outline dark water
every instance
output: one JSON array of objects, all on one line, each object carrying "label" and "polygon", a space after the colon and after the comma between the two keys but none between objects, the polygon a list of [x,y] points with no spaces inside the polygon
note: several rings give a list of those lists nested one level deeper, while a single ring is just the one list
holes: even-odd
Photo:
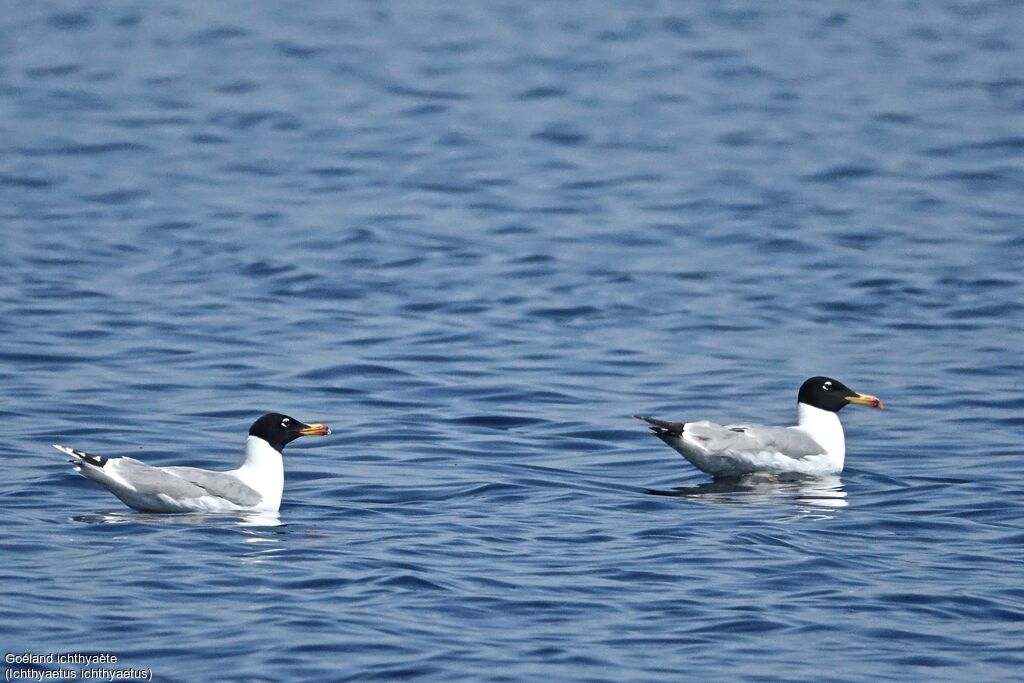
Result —
[{"label": "dark water", "polygon": [[[3,433],[0,631],[4,653],[107,652],[164,680],[1015,680],[1024,665],[1024,341],[1024,7],[1019,3],[707,3],[211,3],[6,3],[0,18],[0,362]],[[291,446],[279,527],[239,518],[137,515],[69,469],[51,442],[166,464],[234,467],[248,423],[267,409],[331,423],[336,435]],[[714,486],[629,417],[637,411],[676,419],[791,421],[798,382],[821,372],[885,399],[887,411],[846,410],[847,470],[833,481]]]}]

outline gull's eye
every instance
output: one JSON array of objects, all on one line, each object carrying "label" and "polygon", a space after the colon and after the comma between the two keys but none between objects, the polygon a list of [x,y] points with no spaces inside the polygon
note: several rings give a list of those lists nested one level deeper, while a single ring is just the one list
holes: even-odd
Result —
[{"label": "gull's eye", "polygon": [[831,381],[827,381],[821,386],[824,390],[828,391],[832,389],[832,383]]},{"label": "gull's eye", "polygon": [[287,428],[291,426],[291,421],[287,418],[286,418],[281,421],[281,425],[283,428]]}]

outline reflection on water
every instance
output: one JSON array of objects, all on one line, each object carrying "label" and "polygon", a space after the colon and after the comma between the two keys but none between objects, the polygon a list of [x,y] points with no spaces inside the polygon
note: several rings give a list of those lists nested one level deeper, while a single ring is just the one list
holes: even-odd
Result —
[{"label": "reflection on water", "polygon": [[721,504],[756,504],[777,503],[788,499],[799,505],[808,506],[807,512],[839,509],[847,506],[846,495],[840,476],[811,477],[797,474],[789,475],[753,474],[735,478],[720,478],[695,486],[678,487],[671,490],[661,490],[647,489],[647,494],[664,496],[694,498],[703,502]]},{"label": "reflection on water", "polygon": [[129,511],[113,512],[75,516],[70,519],[76,522],[90,524],[117,524],[128,523],[208,526],[213,525],[223,525],[245,527],[269,527],[284,526],[277,512],[190,513],[162,514]]},{"label": "reflection on water", "polygon": [[[0,293],[0,374],[4,389],[0,628],[7,652],[107,651],[166,680],[496,679],[576,681],[821,678],[822,657],[850,680],[1020,679],[1024,460],[1015,439],[1024,405],[1019,386],[1024,297],[1021,179],[1024,13],[1010,3],[894,3],[881,22],[873,3],[587,3],[536,3],[320,3],[196,3],[150,2],[8,2],[0,18]],[[822,371],[899,403],[899,411],[843,412],[853,470],[839,480],[710,482],[645,433],[630,413],[783,423],[791,418],[794,383]],[[284,520],[260,515],[150,515],[131,512],[48,453],[54,440],[159,464],[220,468],[234,462],[253,417],[270,409],[343,422],[336,437],[288,446]]]},{"label": "reflection on water", "polygon": [[[226,553],[247,564],[259,564],[284,552],[285,548],[281,543],[285,524],[281,521],[278,513],[270,512],[192,513],[159,514],[130,511],[113,512],[75,516],[70,519],[77,523],[106,525],[115,524],[140,524],[167,529],[177,526],[192,526],[204,529],[230,528],[238,531],[245,546],[237,547],[242,553]],[[175,548],[177,541],[164,539],[157,542]]]}]

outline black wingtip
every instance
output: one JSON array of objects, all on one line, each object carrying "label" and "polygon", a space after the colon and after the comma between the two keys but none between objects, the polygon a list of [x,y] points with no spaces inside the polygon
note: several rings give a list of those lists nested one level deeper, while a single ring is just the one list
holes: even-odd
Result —
[{"label": "black wingtip", "polygon": [[652,432],[659,436],[681,436],[685,427],[685,423],[665,421],[648,416],[634,415],[634,417],[648,423],[651,427]]},{"label": "black wingtip", "polygon": [[90,454],[83,451],[54,444],[54,447],[68,455],[70,455],[77,460],[69,461],[79,466],[83,463],[101,468],[108,462],[108,457]]},{"label": "black wingtip", "polygon": [[97,456],[79,451],[76,451],[76,455],[80,457],[82,461],[90,465],[100,468],[104,467],[108,459],[103,456]]}]

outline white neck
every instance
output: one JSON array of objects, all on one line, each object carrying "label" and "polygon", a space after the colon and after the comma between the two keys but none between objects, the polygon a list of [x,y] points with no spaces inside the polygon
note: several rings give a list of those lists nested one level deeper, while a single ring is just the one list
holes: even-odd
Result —
[{"label": "white neck", "polygon": [[800,402],[798,406],[798,429],[806,433],[825,449],[828,457],[841,471],[845,455],[845,441],[843,429],[838,417],[837,413],[820,409]]},{"label": "white neck", "polygon": [[233,472],[241,481],[255,490],[261,495],[263,500],[259,506],[260,510],[279,511],[284,482],[284,470],[282,454],[262,438],[249,435],[246,443],[245,458],[241,466]]}]

